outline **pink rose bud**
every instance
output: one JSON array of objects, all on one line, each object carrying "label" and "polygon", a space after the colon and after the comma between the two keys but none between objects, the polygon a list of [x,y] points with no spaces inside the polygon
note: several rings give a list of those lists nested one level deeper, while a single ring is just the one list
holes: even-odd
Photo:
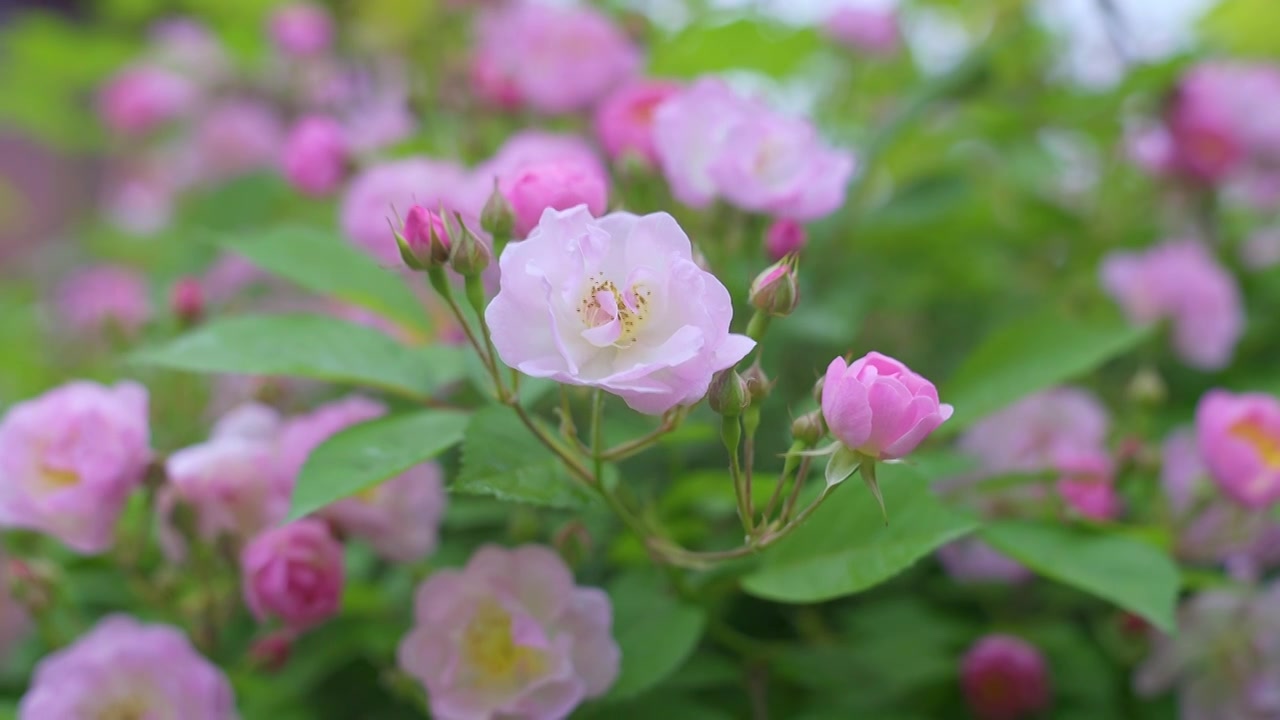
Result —
[{"label": "pink rose bud", "polygon": [[333,537],[324,521],[308,518],[266,531],[249,543],[242,553],[241,560],[245,600],[254,615],[261,621],[276,616],[289,627],[299,630],[315,625],[336,614],[339,608],[344,582],[343,548]]},{"label": "pink rose bud", "polygon": [[154,66],[135,66],[124,70],[110,79],[98,98],[98,110],[104,124],[113,132],[132,135],[147,133],[160,125],[187,113],[195,103],[197,96],[196,88],[188,79],[165,68]]},{"label": "pink rose bud", "polygon": [[1222,390],[1211,390],[1200,400],[1196,415],[1196,431],[1199,449],[1212,479],[1229,498],[1244,507],[1258,509],[1270,506],[1280,499],[1280,400],[1271,395],[1260,393],[1233,394]]},{"label": "pink rose bud", "polygon": [[802,442],[811,447],[816,445],[828,431],[820,410],[816,410],[799,417],[794,420],[791,427],[791,431],[793,438]]},{"label": "pink rose bud", "polygon": [[145,387],[129,381],[110,387],[86,381],[71,381],[36,398],[10,406],[0,425],[0,528],[26,529],[51,535],[81,554],[97,554],[113,545],[116,524],[130,493],[141,484],[151,455],[149,439],[148,396]]},{"label": "pink rose bud", "polygon": [[1056,485],[1057,492],[1067,506],[1084,518],[1096,521],[1112,520],[1120,513],[1120,503],[1113,483],[1114,473],[1113,462],[1103,454],[1090,454],[1057,459],[1056,465],[1062,474]]},{"label": "pink rose bud", "polygon": [[515,217],[512,207],[495,183],[493,190],[483,206],[480,219],[482,229],[496,239],[500,238],[509,239],[514,229]]},{"label": "pink rose bud", "polygon": [[438,266],[448,261],[451,249],[451,239],[444,220],[439,214],[416,204],[409,211],[404,221],[402,232],[395,234],[402,258],[406,265],[414,269],[425,269]]},{"label": "pink rose bud", "polygon": [[299,57],[320,55],[328,51],[333,41],[334,31],[333,21],[328,11],[322,6],[309,3],[294,3],[280,8],[273,13],[269,22],[270,37],[278,50],[285,54]]},{"label": "pink rose bud", "polygon": [[940,401],[934,385],[896,360],[875,351],[847,365],[843,358],[836,358],[829,365],[824,379],[821,402],[823,416],[833,436],[846,447],[870,458],[885,460],[903,457],[916,448],[920,442],[952,415],[953,407]]},{"label": "pink rose bud", "polygon": [[436,570],[416,589],[413,629],[401,640],[398,652],[399,667],[425,686],[434,718],[524,718],[546,720],[568,717],[582,701],[604,695],[616,680],[620,664],[620,649],[611,634],[613,622],[610,597],[598,589],[576,586],[571,571],[562,558],[549,548],[529,545],[510,550],[491,545],[478,549],[463,568]]},{"label": "pink rose bud", "polygon": [[296,637],[294,631],[287,629],[272,632],[254,642],[249,652],[254,663],[270,672],[277,672],[282,669],[289,660]]},{"label": "pink rose bud", "polygon": [[480,275],[488,268],[492,260],[492,254],[487,245],[472,231],[465,224],[459,223],[460,231],[457,242],[453,244],[449,259],[450,266],[456,272],[465,277]]},{"label": "pink rose bud", "polygon": [[792,313],[799,303],[799,290],[796,266],[796,256],[790,255],[777,262],[758,275],[750,285],[749,300],[753,307],[771,316],[784,317]]},{"label": "pink rose bud", "polygon": [[282,157],[282,163],[285,176],[292,185],[304,193],[315,196],[323,196],[335,191],[341,184],[346,174],[348,158],[348,151],[344,128],[337,120],[325,116],[311,116],[302,119],[293,127],[285,141]]},{"label": "pink rose bud", "polygon": [[673,82],[650,80],[637,80],[616,90],[601,103],[595,115],[595,131],[603,147],[610,157],[617,161],[630,156],[651,167],[658,162],[653,142],[653,120],[656,109],[664,101],[680,90],[681,86]]},{"label": "pink rose bud", "polygon": [[545,209],[566,210],[584,204],[593,216],[599,216],[605,212],[607,205],[607,179],[597,171],[596,165],[569,161],[552,161],[529,165],[500,179],[500,188],[513,209],[515,237],[524,238],[537,225]]},{"label": "pink rose bud", "polygon": [[180,717],[184,720],[234,720],[238,717],[232,688],[222,670],[198,653],[181,629],[163,624],[144,624],[125,614],[108,615],[74,642],[44,657],[37,665],[30,684],[18,707],[17,717],[26,720],[63,720],[136,718],[155,719]]},{"label": "pink rose bud", "polygon": [[172,288],[170,298],[170,306],[173,313],[183,325],[191,325],[197,323],[202,317],[204,310],[204,292],[199,279],[193,276],[185,276],[177,281]]},{"label": "pink rose bud", "polygon": [[789,219],[776,219],[767,229],[765,239],[765,246],[768,256],[775,261],[780,260],[787,255],[797,253],[804,248],[807,242],[807,233],[802,223]]},{"label": "pink rose bud", "polygon": [[964,694],[970,709],[979,720],[1017,720],[1030,717],[1047,709],[1051,700],[1047,667],[1042,655],[1034,646],[1015,636],[994,634],[982,638],[970,648],[961,661],[961,681]]},{"label": "pink rose bud", "polygon": [[746,382],[732,367],[716,373],[713,377],[707,393],[708,404],[713,411],[726,417],[738,417],[750,404],[750,397]]}]

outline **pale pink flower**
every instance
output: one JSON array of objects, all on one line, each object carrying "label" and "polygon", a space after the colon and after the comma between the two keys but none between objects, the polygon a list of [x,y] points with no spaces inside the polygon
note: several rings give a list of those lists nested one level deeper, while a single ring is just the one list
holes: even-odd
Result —
[{"label": "pale pink flower", "polygon": [[1025,582],[1033,577],[1033,573],[1022,564],[1001,553],[985,542],[975,537],[967,537],[952,542],[937,550],[937,557],[943,568],[952,579],[961,584],[989,583],[1010,584]]},{"label": "pale pink flower", "polygon": [[990,475],[1018,472],[1036,472],[1055,468],[1059,457],[1104,453],[1110,422],[1107,410],[1092,393],[1076,387],[1059,387],[1030,395],[974,424],[960,439],[960,448],[980,461],[983,472]]},{"label": "pale pink flower", "polygon": [[637,71],[640,61],[639,51],[619,26],[598,10],[587,6],[562,6],[534,0],[521,0],[486,11],[479,19],[473,59],[484,71],[473,71],[473,78],[483,80],[480,90],[506,107],[518,102],[543,113],[562,113],[586,109]]},{"label": "pale pink flower", "polygon": [[1242,261],[1249,269],[1257,271],[1265,270],[1280,264],[1280,226],[1272,226],[1255,231],[1240,245],[1239,254]]},{"label": "pale pink flower", "polygon": [[190,17],[170,17],[154,23],[148,32],[150,43],[149,54],[158,64],[175,70],[206,88],[224,77],[229,69],[230,62],[225,50],[218,39],[204,24]]},{"label": "pale pink flower", "polygon": [[467,176],[461,167],[453,163],[414,157],[389,162],[368,168],[354,178],[346,189],[340,208],[340,220],[343,231],[353,242],[385,264],[399,267],[401,259],[389,220],[393,219],[396,212],[403,213],[416,204],[435,210],[441,203],[448,209],[461,210],[455,198],[463,189]]},{"label": "pale pink flower", "polygon": [[269,32],[276,48],[284,54],[301,57],[320,55],[328,51],[333,42],[334,30],[334,22],[327,9],[320,5],[306,2],[295,2],[276,9],[272,14],[269,21]]},{"label": "pale pink flower", "polygon": [[1201,243],[1187,240],[1166,242],[1143,252],[1113,252],[1103,259],[1100,270],[1102,286],[1120,305],[1132,323],[1145,324],[1166,320],[1172,322],[1174,350],[1189,366],[1204,370],[1222,369],[1231,361],[1237,343],[1244,331],[1245,317],[1239,289],[1233,276],[1224,269]]},{"label": "pale pink flower", "polygon": [[510,136],[491,158],[476,166],[469,175],[458,200],[459,210],[466,216],[478,218],[494,189],[494,184],[505,177],[513,177],[527,167],[554,162],[569,163],[577,167],[589,168],[591,174],[607,178],[607,170],[595,151],[588,142],[579,136],[553,133],[537,130],[523,130]]},{"label": "pale pink flower", "polygon": [[733,310],[728,292],[717,279],[694,264],[689,238],[670,215],[663,212],[642,216],[618,212],[595,220],[584,205],[565,211],[548,210],[525,242],[509,244],[501,256],[501,289],[484,313],[499,354],[506,364],[530,376],[550,378],[568,384],[598,387],[622,397],[630,407],[645,414],[660,414],[673,407],[696,402],[706,394],[713,373],[739,362],[755,344],[749,338],[728,332]]},{"label": "pale pink flower", "polygon": [[895,54],[901,46],[901,37],[896,14],[893,10],[853,6],[842,6],[829,15],[823,25],[823,29],[827,35],[839,42],[867,54],[884,56]]},{"label": "pale pink flower", "polygon": [[618,88],[604,99],[596,110],[594,125],[596,135],[607,154],[615,160],[631,157],[651,166],[658,162],[653,135],[654,118],[657,108],[665,101],[681,90],[681,85],[671,81],[640,79]]},{"label": "pale pink flower", "polygon": [[1158,176],[1168,175],[1176,171],[1177,158],[1173,139],[1167,128],[1162,125],[1149,125],[1126,129],[1124,148],[1129,159],[1141,169],[1151,175]]},{"label": "pale pink flower", "polygon": [[434,462],[428,461],[374,487],[328,506],[318,514],[337,527],[342,533],[368,542],[382,557],[395,562],[411,562],[429,555],[436,547],[438,528],[447,504],[442,469]]},{"label": "pale pink flower", "polygon": [[175,72],[156,65],[136,65],[120,71],[107,82],[98,97],[98,111],[104,124],[113,132],[133,135],[146,133],[169,121],[189,113],[197,101],[198,94],[193,82]]},{"label": "pale pink flower", "polygon": [[593,216],[600,216],[605,212],[608,198],[607,176],[600,172],[597,163],[578,163],[571,160],[560,160],[528,165],[499,179],[499,188],[509,203],[515,215],[514,235],[519,238],[525,237],[537,225],[545,209],[566,210],[584,204]]},{"label": "pale pink flower", "polygon": [[73,332],[94,334],[111,327],[128,335],[135,335],[151,317],[152,311],[146,282],[142,275],[127,267],[114,265],[99,265],[81,268],[68,274],[58,285],[56,304],[60,320]]},{"label": "pale pink flower", "polygon": [[1207,479],[1207,470],[1200,455],[1195,430],[1190,428],[1182,428],[1167,435],[1161,447],[1161,485],[1169,504],[1175,515],[1182,515],[1191,510],[1201,481]]},{"label": "pale pink flower", "polygon": [[344,128],[339,122],[327,116],[313,115],[301,119],[291,130],[285,141],[281,161],[285,176],[294,187],[307,194],[321,196],[331,193],[340,186],[346,174],[348,159],[348,151]]},{"label": "pale pink flower", "polygon": [[1236,172],[1257,165],[1271,165],[1280,161],[1280,68],[1272,64],[1212,61],[1193,66],[1179,81],[1166,117],[1175,148],[1176,165],[1180,171],[1197,180],[1216,182]]},{"label": "pale pink flower", "polygon": [[725,147],[728,134],[744,117],[768,112],[764,105],[742,98],[720,79],[706,78],[695,82],[662,103],[654,112],[653,131],[654,148],[675,199],[694,208],[705,208],[719,196],[720,190],[711,174],[711,168],[723,152],[733,152]]},{"label": "pale pink flower", "polygon": [[71,381],[34,399],[12,405],[0,426],[0,527],[29,529],[52,535],[77,552],[91,554],[103,552],[113,544],[115,526],[129,494],[141,483],[150,457],[147,390],[133,381],[109,387],[86,381]]},{"label": "pale pink flower", "polygon": [[141,174],[118,177],[105,192],[104,209],[109,221],[116,227],[128,233],[139,236],[152,236],[169,226],[173,216],[174,206],[174,189],[161,178],[154,178]]},{"label": "pale pink flower", "polygon": [[572,573],[560,557],[546,547],[526,546],[511,550],[489,545],[478,550],[463,569],[439,570],[418,587],[415,603],[415,626],[399,645],[399,665],[426,687],[432,715],[443,720],[493,720],[517,717],[532,720],[557,720],[565,717],[584,700],[604,694],[617,678],[621,653],[611,635],[612,613],[609,597],[599,589],[575,587]]},{"label": "pale pink flower", "polygon": [[18,707],[18,720],[76,720],[114,718],[144,718],[148,720],[237,720],[232,688],[221,670],[198,653],[179,628],[160,624],[145,625],[127,615],[110,615],[70,645],[45,657],[36,667],[30,686]]},{"label": "pale pink flower", "polygon": [[1015,720],[1030,717],[1049,708],[1052,698],[1049,683],[1049,672],[1044,657],[1035,646],[1016,636],[993,634],[982,638],[967,651],[962,660],[960,670],[962,688],[969,708],[978,720]]},{"label": "pale pink flower", "polygon": [[318,624],[338,613],[344,585],[344,559],[342,546],[330,533],[328,526],[320,520],[305,518],[277,528],[267,530],[252,540],[244,549],[241,556],[242,580],[246,604],[260,621],[278,617],[289,628],[301,630]]},{"label": "pale pink flower", "polygon": [[832,435],[847,448],[879,460],[895,459],[905,456],[953,414],[952,405],[940,403],[935,385],[893,358],[873,352],[849,364],[837,356],[829,365],[824,378],[821,401],[822,413]]},{"label": "pale pink flower", "polygon": [[1226,495],[1239,504],[1251,508],[1268,507],[1280,499],[1280,400],[1263,393],[1234,394],[1221,390],[1212,390],[1202,397],[1196,412],[1196,428],[1199,450],[1213,480]]},{"label": "pale pink flower", "polygon": [[284,140],[285,131],[281,119],[271,107],[258,101],[242,99],[231,99],[218,104],[202,114],[195,130],[195,147],[198,157],[199,174],[206,180],[215,182],[274,165]]},{"label": "pale pink flower", "polygon": [[1111,459],[1104,454],[1089,454],[1076,456],[1059,457],[1055,464],[1060,474],[1056,487],[1059,496],[1070,509],[1082,517],[1097,521],[1113,520],[1120,512],[1120,501],[1114,486],[1114,468]]}]

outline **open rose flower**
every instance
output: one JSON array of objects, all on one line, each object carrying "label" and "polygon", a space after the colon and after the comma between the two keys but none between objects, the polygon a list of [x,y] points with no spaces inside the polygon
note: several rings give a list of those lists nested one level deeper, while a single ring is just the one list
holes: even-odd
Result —
[{"label": "open rose flower", "polygon": [[1030,717],[1048,708],[1051,702],[1048,667],[1043,656],[1035,646],[1015,636],[994,634],[983,637],[968,650],[961,661],[961,683],[966,700],[974,716],[982,720],[1016,720]]},{"label": "open rose flower", "polygon": [[1196,427],[1199,449],[1212,478],[1221,490],[1234,501],[1248,508],[1260,508],[1270,506],[1280,499],[1280,399],[1261,393],[1233,394],[1216,389],[1206,394],[1200,401],[1196,415]]},{"label": "open rose flower", "polygon": [[822,413],[833,436],[844,446],[865,456],[881,460],[900,458],[908,454],[954,413],[951,405],[940,402],[934,385],[893,358],[873,352],[849,364],[839,356],[829,364],[824,381],[821,400]]},{"label": "open rose flower", "polygon": [[621,87],[609,95],[597,108],[594,124],[596,134],[608,155],[616,160],[628,155],[649,165],[657,162],[653,139],[654,113],[663,102],[677,93],[683,87],[675,82],[659,80],[637,80]]},{"label": "open rose flower", "polygon": [[695,402],[705,395],[713,374],[740,361],[755,344],[749,338],[728,332],[733,310],[727,288],[693,262],[690,240],[671,216],[663,212],[642,216],[618,212],[595,220],[584,205],[565,211],[546,210],[539,224],[524,242],[508,245],[501,257],[501,288],[484,315],[499,354],[506,364],[530,376],[550,378],[568,384],[598,387],[621,397],[630,407],[642,413],[659,414],[675,406]]},{"label": "open rose flower", "polygon": [[111,388],[86,381],[72,381],[35,399],[13,405],[0,424],[0,527],[29,529],[52,535],[79,553],[92,554],[107,550],[113,542],[116,523],[130,492],[141,483],[150,456],[147,390],[140,385],[127,381]]},{"label": "open rose flower", "polygon": [[523,718],[527,720],[560,720],[585,699],[601,696],[616,680],[620,662],[620,650],[611,635],[612,609],[608,596],[599,589],[576,587],[571,571],[555,552],[541,546],[526,546],[511,550],[489,545],[477,551],[464,568],[436,571],[418,589],[415,602],[415,628],[400,642],[399,665],[427,688],[432,716],[444,720],[496,720],[500,718]]}]

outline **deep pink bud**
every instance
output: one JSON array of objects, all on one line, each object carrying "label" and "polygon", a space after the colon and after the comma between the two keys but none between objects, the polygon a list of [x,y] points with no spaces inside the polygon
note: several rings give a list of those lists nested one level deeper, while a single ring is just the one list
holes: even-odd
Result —
[{"label": "deep pink bud", "polygon": [[607,180],[595,165],[566,160],[530,164],[512,174],[500,179],[500,189],[510,203],[515,216],[515,237],[524,238],[537,225],[545,209],[566,210],[585,204],[592,216],[598,217],[605,212],[607,204]]},{"label": "deep pink bud", "polygon": [[880,460],[899,458],[909,453],[953,413],[952,405],[940,403],[935,385],[896,360],[875,351],[849,364],[839,356],[830,363],[823,381],[821,396],[822,412],[832,435],[848,448]]},{"label": "deep pink bud", "polygon": [[271,672],[276,672],[283,668],[290,656],[296,633],[290,630],[286,629],[273,632],[255,641],[250,649],[250,655],[255,664]]},{"label": "deep pink bud", "polygon": [[272,14],[269,26],[271,38],[277,48],[285,54],[296,56],[314,56],[326,52],[332,44],[334,30],[332,18],[324,7],[309,3],[294,3],[280,8]]},{"label": "deep pink bud", "polygon": [[193,276],[184,276],[175,283],[171,291],[170,300],[171,310],[183,325],[189,325],[198,322],[204,312],[204,293],[199,279]]},{"label": "deep pink bud", "polygon": [[293,128],[286,139],[282,155],[282,165],[285,176],[292,185],[306,194],[318,196],[326,195],[336,190],[341,184],[346,174],[348,159],[348,148],[344,129],[338,121],[326,116],[309,116],[299,121]]},{"label": "deep pink bud", "polygon": [[197,98],[196,88],[188,79],[167,69],[156,66],[141,65],[124,69],[107,82],[98,97],[98,108],[102,121],[111,131],[124,134],[143,134],[189,111]]},{"label": "deep pink bud", "polygon": [[409,211],[404,221],[402,233],[397,236],[402,258],[409,267],[416,269],[424,269],[442,264],[448,261],[451,249],[451,242],[445,221],[439,214],[416,204]]},{"label": "deep pink bud", "polygon": [[769,257],[774,260],[780,260],[788,254],[797,253],[804,248],[807,242],[807,234],[803,224],[797,221],[783,218],[775,220],[766,231],[765,242],[766,251]]},{"label": "deep pink bud", "polygon": [[1081,516],[1096,521],[1105,521],[1115,518],[1120,512],[1120,502],[1113,483],[1114,471],[1113,463],[1106,455],[1092,453],[1083,455],[1060,458],[1055,463],[1062,474],[1056,484],[1057,493],[1070,508]]},{"label": "deep pink bud", "polygon": [[1050,700],[1048,672],[1043,657],[1035,647],[1015,636],[993,634],[980,639],[965,655],[961,664],[962,687],[970,709],[979,720],[1015,720],[1028,717],[1047,708]]},{"label": "deep pink bud", "polygon": [[794,255],[784,258],[760,273],[751,284],[749,292],[749,299],[753,307],[772,316],[784,317],[793,312],[799,301],[799,288]]},{"label": "deep pink bud", "polygon": [[241,556],[242,578],[246,603],[260,621],[275,616],[291,628],[302,629],[320,623],[335,614],[339,608],[344,582],[343,548],[333,537],[324,521],[307,518],[262,533],[247,545]]}]

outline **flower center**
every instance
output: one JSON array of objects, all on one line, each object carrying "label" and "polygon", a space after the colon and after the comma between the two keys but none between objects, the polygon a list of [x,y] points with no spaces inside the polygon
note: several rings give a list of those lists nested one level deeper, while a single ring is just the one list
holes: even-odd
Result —
[{"label": "flower center", "polygon": [[646,319],[646,308],[650,291],[640,284],[634,284],[622,290],[618,289],[614,282],[598,275],[593,277],[576,311],[586,328],[581,335],[596,347],[628,347],[635,342],[636,335]]},{"label": "flower center", "polygon": [[477,671],[483,684],[490,685],[503,685],[538,674],[545,669],[546,661],[538,649],[517,645],[512,632],[512,617],[493,599],[480,602],[463,633],[462,642],[462,653],[468,664]]},{"label": "flower center", "polygon": [[1266,466],[1272,469],[1280,469],[1280,438],[1268,432],[1255,421],[1246,418],[1235,423],[1228,429],[1228,433],[1234,437],[1243,441],[1252,447]]}]

